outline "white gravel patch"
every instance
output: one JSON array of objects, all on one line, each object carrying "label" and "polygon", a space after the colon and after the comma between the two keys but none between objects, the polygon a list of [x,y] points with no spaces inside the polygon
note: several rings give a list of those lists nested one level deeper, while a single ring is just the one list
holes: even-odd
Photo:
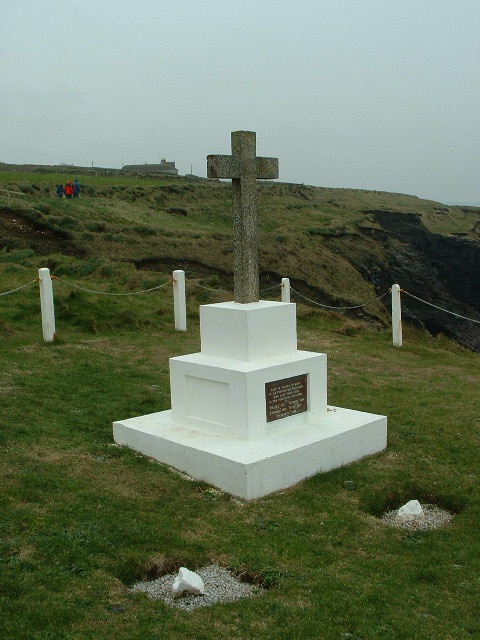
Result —
[{"label": "white gravel patch", "polygon": [[422,518],[415,517],[410,520],[401,520],[397,517],[398,513],[398,509],[387,512],[383,515],[382,520],[386,525],[409,530],[426,530],[435,529],[444,526],[450,522],[453,516],[447,511],[435,505],[427,504],[421,504],[424,514]]},{"label": "white gravel patch", "polygon": [[218,565],[212,564],[196,571],[204,581],[205,593],[201,595],[186,594],[181,597],[175,597],[172,591],[172,584],[177,574],[168,574],[151,581],[139,582],[132,586],[131,592],[146,592],[151,599],[161,599],[168,605],[187,611],[191,611],[197,608],[208,606],[219,602],[224,603],[232,602],[247,597],[258,595],[264,590],[260,587],[241,582],[226,569]]}]

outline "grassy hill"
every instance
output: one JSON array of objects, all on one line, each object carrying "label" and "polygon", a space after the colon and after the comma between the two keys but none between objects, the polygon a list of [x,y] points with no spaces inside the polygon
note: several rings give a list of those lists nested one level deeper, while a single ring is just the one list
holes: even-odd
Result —
[{"label": "grassy hill", "polygon": [[[37,286],[0,298],[0,485],[0,636],[6,640],[266,639],[455,640],[480,637],[478,531],[480,496],[476,474],[479,440],[480,357],[445,337],[407,326],[403,349],[392,348],[386,310],[375,296],[380,285],[375,264],[388,266],[388,242],[394,242],[397,254],[407,243],[386,233],[375,212],[395,207],[410,232],[413,211],[433,225],[438,205],[406,196],[309,188],[301,185],[261,186],[262,286],[277,283],[280,275],[290,275],[298,288],[324,302],[371,302],[361,317],[349,317],[300,303],[298,307],[299,347],[329,354],[329,404],[389,415],[389,442],[387,451],[331,473],[316,476],[288,490],[247,504],[112,444],[111,421],[169,408],[168,357],[199,349],[198,303],[229,298],[193,285],[231,288],[231,229],[229,188],[222,183],[88,178],[86,192],[77,203],[53,199],[51,187],[65,176],[0,174],[3,190],[22,190],[23,196],[3,192],[0,210],[0,292],[33,279],[36,267],[49,265],[64,282],[54,282],[58,337],[54,344],[42,343]],[[128,592],[133,581],[184,565],[195,569],[213,560],[266,587],[263,596],[186,613]],[[412,532],[386,527],[378,516],[412,497],[439,505],[455,514],[450,526],[430,532]],[[165,282],[172,268],[186,266],[189,277],[188,332],[174,332],[171,287],[131,298],[94,295],[71,288],[66,282],[79,282],[95,290],[130,291]],[[455,233],[468,233],[474,245],[478,213],[447,208],[452,227],[435,235],[456,242]],[[361,261],[372,255],[369,281],[343,251]]]},{"label": "grassy hill", "polygon": [[[280,277],[289,276],[298,291],[325,304],[341,306],[352,306],[368,302],[367,307],[353,313],[362,319],[384,324],[387,320],[386,308],[376,299],[395,281],[416,295],[468,317],[480,318],[480,270],[474,266],[480,262],[480,208],[452,207],[406,195],[356,190],[320,188],[303,185],[264,183],[259,186],[261,283],[265,286],[278,282]],[[49,173],[4,172],[0,174],[0,248],[4,261],[22,262],[25,250],[36,252],[28,258],[33,266],[42,263],[57,271],[75,276],[121,271],[134,274],[140,270],[168,272],[173,268],[185,268],[190,277],[216,274],[223,289],[232,287],[232,238],[231,187],[219,181],[108,176],[84,176],[82,197],[74,202],[54,198],[54,184],[64,183],[68,175]],[[474,349],[480,347],[477,328],[409,300],[404,311],[407,317],[435,333],[442,331]]]}]

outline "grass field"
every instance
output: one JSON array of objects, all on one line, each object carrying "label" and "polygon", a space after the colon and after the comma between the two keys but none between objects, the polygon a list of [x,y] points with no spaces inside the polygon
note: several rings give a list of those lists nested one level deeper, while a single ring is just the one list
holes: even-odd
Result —
[{"label": "grass field", "polygon": [[[70,290],[66,284],[55,283],[58,340],[53,344],[42,343],[36,286],[0,299],[0,476],[0,638],[7,640],[62,640],[251,639],[460,640],[480,637],[478,603],[480,590],[478,450],[480,443],[480,358],[450,341],[408,328],[403,349],[392,348],[389,330],[373,330],[359,322],[299,305],[299,347],[329,354],[329,403],[389,416],[389,442],[387,451],[328,474],[316,476],[290,489],[247,504],[182,477],[166,467],[113,445],[111,421],[169,408],[168,357],[199,350],[197,303],[222,299],[190,286],[187,333],[174,332],[170,286],[149,295],[113,299]],[[129,592],[128,585],[153,571],[180,565],[196,568],[213,561],[247,574],[269,588],[260,597],[185,613]],[[140,273],[127,264],[93,263],[63,256],[56,259],[66,280],[74,277],[93,289],[131,290],[157,284],[168,276],[168,270]],[[385,527],[377,516],[411,498],[437,503],[456,515],[445,529],[415,533]],[[0,292],[32,279],[41,257],[6,253],[0,263]],[[343,487],[346,479],[355,482],[354,492]]]}]

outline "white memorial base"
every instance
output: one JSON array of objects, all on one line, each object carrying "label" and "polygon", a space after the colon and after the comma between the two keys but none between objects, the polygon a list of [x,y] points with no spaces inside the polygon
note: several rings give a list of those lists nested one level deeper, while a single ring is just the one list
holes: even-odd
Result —
[{"label": "white memorial base", "polygon": [[254,499],[291,486],[315,474],[328,471],[384,449],[386,445],[386,418],[382,416],[334,407],[318,425],[308,425],[282,433],[278,438],[267,437],[257,441],[236,441],[213,434],[200,433],[192,429],[173,428],[170,410],[129,419],[114,423],[114,437],[116,442],[160,461],[243,499]]},{"label": "white memorial base", "polygon": [[129,447],[241,498],[254,499],[291,486],[316,473],[328,471],[384,449],[386,445],[387,421],[384,416],[327,406],[327,355],[297,350],[295,304],[262,301],[248,304],[228,303],[205,305],[200,308],[202,352],[170,359],[172,410],[114,422],[114,442]]}]

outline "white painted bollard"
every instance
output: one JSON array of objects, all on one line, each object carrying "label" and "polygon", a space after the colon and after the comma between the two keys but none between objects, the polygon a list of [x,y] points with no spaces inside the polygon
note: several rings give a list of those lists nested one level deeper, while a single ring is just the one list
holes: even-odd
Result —
[{"label": "white painted bollard", "polygon": [[290,302],[290,282],[289,278],[282,278],[281,287],[281,298],[282,302]]},{"label": "white painted bollard", "polygon": [[185,272],[182,270],[175,270],[173,273],[173,283],[174,305],[175,330],[186,331],[187,327],[186,318],[186,308],[185,285]]},{"label": "white painted bollard", "polygon": [[54,307],[52,282],[49,269],[47,268],[41,268],[38,272],[40,296],[42,323],[43,338],[45,342],[53,342],[55,335],[55,322]]},{"label": "white painted bollard", "polygon": [[391,289],[392,313],[392,330],[393,346],[402,347],[402,331],[401,308],[401,290],[399,284],[393,284]]}]

